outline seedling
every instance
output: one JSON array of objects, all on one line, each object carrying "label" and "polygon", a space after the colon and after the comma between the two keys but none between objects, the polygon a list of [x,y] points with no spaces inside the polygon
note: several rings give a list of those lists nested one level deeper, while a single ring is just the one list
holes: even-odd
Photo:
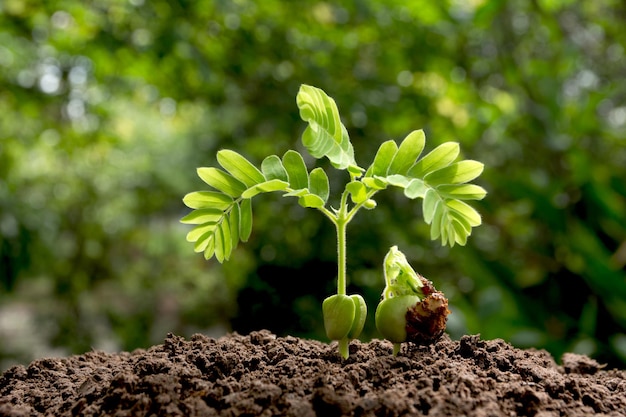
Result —
[{"label": "seedling", "polygon": [[317,159],[327,158],[333,167],[346,172],[350,178],[339,198],[339,207],[335,208],[328,205],[330,193],[328,176],[320,166],[309,171],[301,154],[290,149],[281,157],[272,154],[262,161],[260,169],[239,153],[225,149],[218,151],[217,160],[223,169],[211,167],[198,168],[197,173],[213,190],[193,192],[183,198],[184,203],[194,210],[180,221],[195,226],[187,235],[187,241],[195,243],[194,250],[203,253],[207,260],[214,256],[221,263],[228,260],[240,241],[245,243],[251,235],[253,219],[251,199],[260,194],[270,192],[282,192],[284,197],[295,197],[301,206],[318,210],[329,219],[336,228],[338,265],[337,293],[325,299],[322,306],[325,329],[330,340],[337,340],[340,354],[347,359],[349,341],[358,337],[363,328],[367,312],[366,304],[361,295],[346,295],[346,227],[360,209],[375,209],[374,195],[390,186],[400,187],[408,199],[423,198],[422,212],[432,239],[441,239],[443,245],[465,244],[472,229],[482,223],[479,214],[463,200],[480,200],[487,194],[482,187],[466,183],[481,175],[483,163],[470,160],[455,162],[460,152],[458,143],[449,142],[442,144],[420,159],[426,141],[423,130],[412,131],[398,146],[395,141],[389,140],[381,144],[371,165],[366,169],[357,164],[347,130],[341,121],[335,101],[320,89],[302,84],[296,98],[301,118],[308,124],[302,135],[302,142],[310,155]]},{"label": "seedling", "polygon": [[389,251],[384,260],[384,273],[386,285],[382,294],[382,299],[377,308],[375,317],[376,327],[383,336],[395,344],[393,351],[394,357],[399,352],[402,342],[409,341],[418,344],[428,344],[438,339],[445,331],[448,312],[448,299],[441,292],[436,290],[431,282],[415,272],[408,262],[405,255],[394,245]]}]

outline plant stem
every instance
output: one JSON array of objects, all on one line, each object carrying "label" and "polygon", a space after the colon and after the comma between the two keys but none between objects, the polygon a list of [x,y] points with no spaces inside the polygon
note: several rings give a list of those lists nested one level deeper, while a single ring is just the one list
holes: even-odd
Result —
[{"label": "plant stem", "polygon": [[348,212],[347,205],[348,192],[344,191],[342,194],[339,210],[337,212],[335,224],[337,233],[338,274],[337,283],[337,294],[344,295],[346,294],[347,281],[346,274],[347,251],[346,242],[347,235],[346,231],[347,225],[351,219]]}]

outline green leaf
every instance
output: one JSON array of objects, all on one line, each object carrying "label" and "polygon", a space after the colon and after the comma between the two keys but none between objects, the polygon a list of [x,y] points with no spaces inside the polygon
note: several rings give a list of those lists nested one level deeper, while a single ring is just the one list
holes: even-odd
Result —
[{"label": "green leaf", "polygon": [[342,169],[357,165],[354,159],[354,152],[346,128],[341,122],[339,113],[335,101],[322,90],[308,85],[302,85],[297,95],[296,100],[300,113],[301,118],[309,124],[302,136],[302,142],[312,156],[319,159],[326,156],[335,168]]},{"label": "green leaf", "polygon": [[389,140],[382,143],[377,151],[373,162],[371,166],[371,170],[372,171],[368,170],[370,176],[386,176],[393,159],[398,150],[397,144],[393,140]]},{"label": "green leaf", "polygon": [[442,224],[445,223],[445,217],[444,219],[445,210],[443,206],[439,206],[437,210],[434,211],[434,213],[431,224],[430,234],[431,240],[435,240],[441,236]]},{"label": "green leaf", "polygon": [[234,151],[226,149],[224,149],[217,152],[217,159],[220,165],[234,177],[249,187],[265,181],[265,178],[261,171],[259,170],[250,162],[246,158]]},{"label": "green leaf", "polygon": [[234,249],[238,246],[239,238],[240,213],[239,205],[235,204],[232,208],[229,217],[229,227],[231,236],[232,248]]},{"label": "green leaf", "polygon": [[245,199],[241,201],[240,206],[239,214],[240,218],[239,223],[239,237],[242,242],[247,242],[251,234],[252,230],[253,219],[251,199]]},{"label": "green leaf", "polygon": [[460,184],[465,183],[474,179],[482,173],[484,166],[482,163],[472,160],[463,160],[425,175],[424,180],[430,185],[435,186],[443,184]]},{"label": "green leaf", "polygon": [[212,233],[216,229],[217,225],[214,223],[207,223],[195,227],[187,233],[186,238],[187,242],[195,242],[199,240],[203,235],[207,233]]},{"label": "green leaf", "polygon": [[213,239],[213,237],[214,231],[212,230],[204,234],[200,237],[199,237],[194,246],[194,252],[198,253],[200,252],[204,252]]},{"label": "green leaf", "polygon": [[207,260],[214,256],[215,244],[215,236],[213,233],[213,235],[209,237],[206,248],[205,247],[204,254],[204,258]]},{"label": "green leaf", "polygon": [[229,174],[217,168],[210,167],[208,168],[198,168],[197,172],[199,177],[210,186],[234,198],[239,197],[243,191],[247,188],[246,185],[241,182]]},{"label": "green leaf", "polygon": [[312,170],[309,175],[309,183],[308,187],[310,192],[320,197],[324,204],[326,203],[329,197],[330,190],[329,185],[329,181],[327,175],[323,169],[318,167]]},{"label": "green leaf", "polygon": [[309,190],[306,188],[302,188],[304,189],[299,189],[288,192],[284,194],[283,193],[283,197],[299,197],[304,196],[310,194]]},{"label": "green leaf", "polygon": [[290,187],[295,190],[300,189],[304,189],[308,187],[309,180],[306,166],[302,157],[297,151],[289,150],[284,154],[282,162],[284,167],[286,170],[288,175]]},{"label": "green leaf", "polygon": [[461,201],[457,200],[447,200],[445,203],[448,207],[464,217],[469,223],[473,227],[479,226],[482,222],[480,215],[477,211],[467,204]]},{"label": "green leaf", "polygon": [[481,187],[477,185],[471,184],[450,184],[448,185],[441,185],[436,188],[439,193],[442,197],[451,199],[470,200],[479,200],[485,197],[487,192]]},{"label": "green leaf", "polygon": [[229,259],[232,251],[232,241],[229,222],[222,222],[218,227],[215,234],[215,256],[217,260],[221,263]]},{"label": "green leaf", "polygon": [[422,158],[409,170],[408,175],[417,178],[422,178],[429,173],[449,165],[457,158],[460,152],[459,144],[454,142],[447,142],[438,146],[425,156]]},{"label": "green leaf", "polygon": [[425,145],[425,135],[423,130],[417,130],[410,133],[401,143],[390,165],[387,173],[388,175],[397,174],[406,175],[417,159],[423,150]]},{"label": "green leaf", "polygon": [[448,215],[452,221],[459,223],[460,227],[461,225],[463,229],[464,230],[466,235],[470,235],[472,230],[472,226],[471,225],[466,217],[453,210],[449,210]]},{"label": "green leaf", "polygon": [[287,182],[289,181],[288,175],[279,157],[275,155],[272,155],[265,158],[262,162],[261,168],[266,180],[270,181],[271,180],[276,179]]},{"label": "green leaf", "polygon": [[436,191],[430,188],[426,193],[423,200],[423,205],[422,210],[424,219],[427,224],[431,224],[432,220],[437,209],[437,205],[441,203],[441,200]]},{"label": "green leaf", "polygon": [[418,179],[412,179],[407,186],[404,191],[405,196],[411,199],[424,198],[428,188],[422,180]]},{"label": "green leaf", "polygon": [[201,209],[212,208],[222,210],[226,210],[233,203],[233,199],[224,193],[211,191],[201,191],[199,192],[195,192],[189,193],[183,197],[183,201],[187,207],[194,209]]},{"label": "green leaf", "polygon": [[454,241],[460,245],[463,246],[467,243],[467,239],[470,233],[469,233],[464,229],[462,224],[458,221],[453,219],[452,223],[452,227],[455,233],[454,236],[455,236]]},{"label": "green leaf", "polygon": [[217,223],[221,219],[224,214],[222,210],[210,208],[208,209],[198,209],[193,211],[181,219],[180,222],[186,224],[196,224],[213,223]]},{"label": "green leaf", "polygon": [[346,185],[346,190],[350,193],[353,203],[358,204],[365,202],[368,199],[366,187],[362,182],[358,181],[352,181]]},{"label": "green leaf", "polygon": [[378,190],[382,190],[388,187],[388,183],[380,177],[376,176],[378,177],[365,177],[360,181],[370,189]]},{"label": "green leaf", "polygon": [[304,207],[319,208],[324,206],[325,202],[322,198],[315,194],[308,193],[300,197],[299,196],[298,202],[300,205]]},{"label": "green leaf", "polygon": [[393,186],[404,188],[406,188],[410,183],[411,179],[403,175],[395,174],[391,175],[389,175],[385,178],[388,183]]},{"label": "green leaf", "polygon": [[255,185],[243,192],[240,196],[244,199],[249,199],[261,193],[277,191],[283,190],[289,187],[289,183],[278,179],[274,179],[272,180],[266,181]]}]

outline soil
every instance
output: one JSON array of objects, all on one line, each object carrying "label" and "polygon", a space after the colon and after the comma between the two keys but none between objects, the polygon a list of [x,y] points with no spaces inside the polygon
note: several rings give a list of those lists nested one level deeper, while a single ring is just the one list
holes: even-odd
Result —
[{"label": "soil", "polygon": [[292,337],[279,337],[267,331],[257,331],[246,335],[232,334],[216,339],[197,334],[189,340],[170,334],[162,344],[143,350],[111,354],[97,351],[71,357],[36,360],[27,366],[15,366],[4,372],[0,379],[0,416],[277,416],[473,416],[626,416],[626,370],[607,370],[588,356],[565,354],[559,366],[545,350],[519,350],[501,340],[482,340],[478,335],[466,336],[455,342],[445,334],[434,344],[421,346],[405,343],[397,357],[392,356],[391,342],[376,339],[366,343],[353,341],[350,346],[350,357],[344,361],[337,352],[336,345]]}]

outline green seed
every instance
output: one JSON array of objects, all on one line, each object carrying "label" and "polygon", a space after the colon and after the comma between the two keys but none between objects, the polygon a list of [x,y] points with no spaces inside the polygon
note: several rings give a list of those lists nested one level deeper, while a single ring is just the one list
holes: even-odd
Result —
[{"label": "green seed", "polygon": [[420,302],[420,297],[413,295],[403,295],[386,299],[380,302],[375,313],[375,320],[377,329],[385,338],[394,343],[401,343],[407,340],[407,325],[406,314],[410,308]]},{"label": "green seed", "polygon": [[322,306],[324,320],[324,324],[327,336],[332,340],[339,340],[347,337],[351,330],[355,319],[356,307],[354,301],[350,296],[336,294],[325,299]]}]

